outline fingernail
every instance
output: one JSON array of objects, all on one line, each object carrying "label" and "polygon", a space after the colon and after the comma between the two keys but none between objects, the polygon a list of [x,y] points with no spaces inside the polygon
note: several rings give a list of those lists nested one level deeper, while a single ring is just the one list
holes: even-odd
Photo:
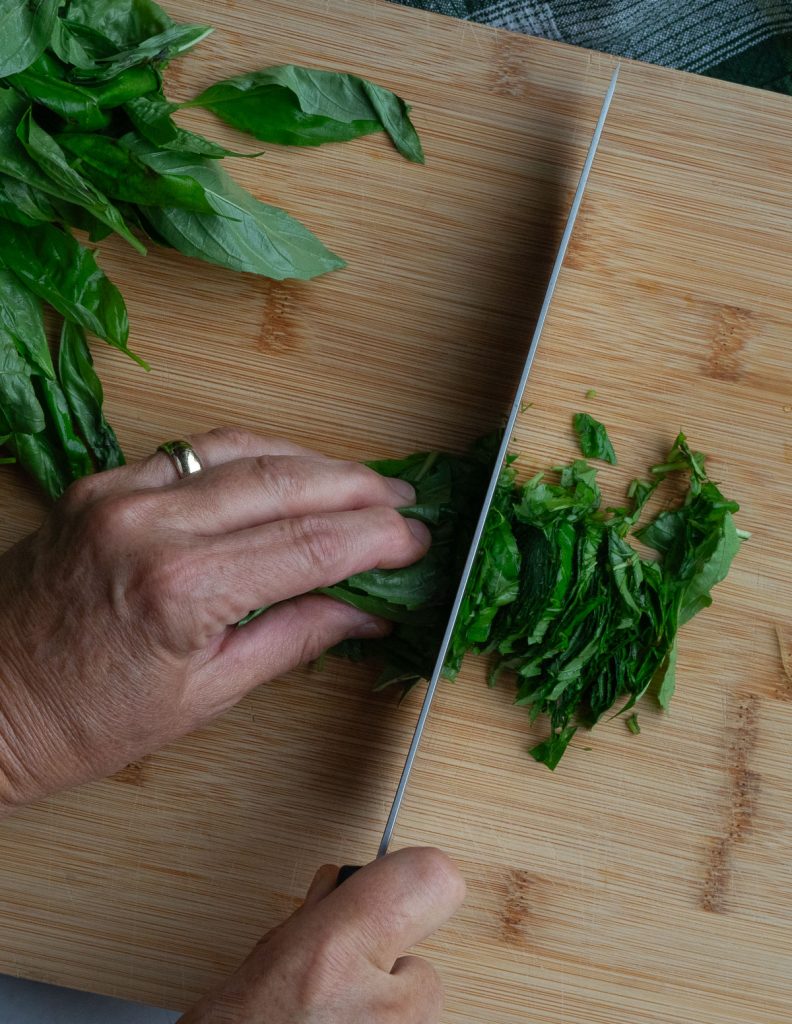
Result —
[{"label": "fingernail", "polygon": [[407,518],[406,521],[408,527],[418,542],[424,547],[429,547],[432,539],[430,531],[426,525],[420,520],[413,518]]},{"label": "fingernail", "polygon": [[357,639],[380,638],[387,635],[391,632],[392,624],[383,619],[371,617],[363,618],[350,629],[347,635],[347,639]]},{"label": "fingernail", "polygon": [[406,481],[396,478],[389,478],[388,481],[392,489],[402,501],[405,506],[414,505],[416,498],[416,493],[414,487]]}]

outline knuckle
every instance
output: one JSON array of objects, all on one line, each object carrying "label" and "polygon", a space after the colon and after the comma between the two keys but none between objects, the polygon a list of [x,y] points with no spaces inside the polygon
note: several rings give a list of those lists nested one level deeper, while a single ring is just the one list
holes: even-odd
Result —
[{"label": "knuckle", "polygon": [[133,494],[112,495],[96,500],[84,510],[84,529],[90,539],[101,548],[112,551],[129,539],[141,522],[143,511],[137,495]]},{"label": "knuckle", "polygon": [[93,474],[78,479],[69,485],[61,500],[61,507],[68,513],[77,513],[93,503],[101,493],[101,482],[98,474]]},{"label": "knuckle", "polygon": [[254,472],[264,490],[272,494],[276,499],[292,501],[304,497],[309,489],[309,480],[304,468],[298,460],[268,455],[259,455],[252,460]]},{"label": "knuckle", "polygon": [[220,426],[209,431],[209,436],[230,448],[244,452],[248,451],[253,447],[255,436],[252,432],[240,427],[230,426]]},{"label": "knuckle", "polygon": [[400,550],[406,547],[412,549],[415,545],[415,540],[404,517],[394,508],[384,506],[376,508],[377,521],[385,542],[391,546]]},{"label": "knuckle", "polygon": [[343,558],[348,548],[348,540],[342,529],[336,524],[320,516],[306,516],[291,521],[293,547],[309,572],[313,575],[323,575],[326,569],[335,565]]}]

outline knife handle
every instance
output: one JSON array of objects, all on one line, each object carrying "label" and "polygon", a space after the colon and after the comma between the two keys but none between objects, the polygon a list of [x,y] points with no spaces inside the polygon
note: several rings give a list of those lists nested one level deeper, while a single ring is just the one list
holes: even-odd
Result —
[{"label": "knife handle", "polygon": [[336,889],[359,870],[360,870],[361,866],[349,865],[343,865],[339,870],[336,883]]}]

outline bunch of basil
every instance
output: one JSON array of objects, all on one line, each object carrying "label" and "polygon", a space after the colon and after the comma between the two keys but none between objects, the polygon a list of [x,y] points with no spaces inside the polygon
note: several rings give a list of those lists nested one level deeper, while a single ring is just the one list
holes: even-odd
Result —
[{"label": "bunch of basil", "polygon": [[[163,95],[161,71],[167,62],[206,38],[211,28],[176,24],[151,0],[0,0],[0,319],[0,442],[53,499],[76,477],[123,463],[121,450],[102,413],[102,388],[92,366],[86,331],[142,362],[127,347],[129,328],[123,297],[97,264],[95,254],[71,233],[76,228],[95,243],[114,231],[143,254],[145,238],[212,263],[276,279],[310,278],[345,265],[305,227],[283,210],[262,203],[236,184],[218,165],[228,150],[177,125],[172,116],[178,106],[200,106],[265,142],[310,146],[352,139],[384,129],[406,159],[423,162],[422,148],[403,101],[391,92],[356,76],[290,66],[279,66],[217,83],[187,104],[173,104]],[[42,303],[49,303],[64,319],[56,360],[52,358],[43,326]]]}]

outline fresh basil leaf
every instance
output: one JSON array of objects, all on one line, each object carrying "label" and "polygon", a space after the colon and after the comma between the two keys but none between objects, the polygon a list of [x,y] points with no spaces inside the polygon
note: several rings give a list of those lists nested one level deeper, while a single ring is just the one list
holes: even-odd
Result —
[{"label": "fresh basil leaf", "polygon": [[24,433],[13,434],[7,442],[21,468],[36,480],[50,499],[54,501],[61,497],[71,480],[63,462],[60,452],[56,449],[45,431],[36,434]]},{"label": "fresh basil leaf", "polygon": [[32,383],[30,366],[17,349],[14,339],[4,330],[0,329],[0,433],[5,436],[20,433],[36,433],[43,430],[45,425],[44,414]]},{"label": "fresh basil leaf", "polygon": [[199,25],[173,25],[158,35],[150,37],[133,47],[108,57],[98,59],[91,68],[75,68],[73,75],[75,80],[97,82],[107,81],[114,78],[123,72],[138,65],[151,64],[162,65],[174,57],[187,51],[205,39],[212,31],[211,27]]},{"label": "fresh basil leaf", "polygon": [[544,764],[552,771],[557,767],[577,729],[572,726],[568,726],[563,729],[554,733],[545,741],[535,746],[529,751],[532,757],[537,761]]},{"label": "fresh basil leaf", "polygon": [[403,100],[391,91],[362,78],[361,84],[386,132],[401,155],[413,162],[425,164],[425,156],[420,139],[409,117],[409,108]]},{"label": "fresh basil leaf", "polygon": [[93,464],[87,448],[76,432],[66,397],[59,383],[55,380],[40,379],[39,386],[50,427],[48,437],[53,441],[57,441],[71,479],[76,480],[93,472]]},{"label": "fresh basil leaf", "polygon": [[36,70],[34,64],[31,68],[9,77],[8,81],[27,98],[43,105],[63,118],[68,124],[77,126],[87,131],[96,131],[109,125],[109,116],[104,113],[90,91],[72,83],[51,76]]},{"label": "fresh basil leaf", "polygon": [[145,247],[130,231],[119,212],[99,190],[70,166],[62,150],[55,140],[36,124],[32,117],[32,112],[28,111],[19,124],[17,135],[28,154],[60,189],[61,195],[69,201],[84,208],[93,216],[107,225],[126,240],[138,251],[145,254]]},{"label": "fresh basil leaf", "polygon": [[47,195],[33,188],[23,181],[0,174],[0,218],[11,220],[31,226],[41,222],[51,222],[58,219],[58,213]]},{"label": "fresh basil leaf", "polygon": [[[0,456],[0,465],[8,465],[16,463],[16,458],[12,456]],[[6,435],[4,436],[0,435],[0,449],[7,445],[11,439],[11,435]]]},{"label": "fresh basil leaf", "polygon": [[216,159],[228,156],[256,156],[256,153],[244,154],[228,150],[216,143],[181,127],[172,119],[172,114],[179,108],[179,104],[169,102],[161,93],[152,92],[147,95],[141,96],[126,103],[124,109],[140,136],[159,148]]},{"label": "fresh basil leaf", "polygon": [[48,46],[56,20],[59,0],[0,0],[0,79],[23,70],[32,64]]},{"label": "fresh basil leaf", "polygon": [[30,187],[46,194],[63,197],[63,192],[26,152],[17,135],[17,129],[27,111],[30,109],[30,103],[19,93],[11,88],[0,86],[0,172]]},{"label": "fresh basil leaf", "polygon": [[406,104],[392,93],[357,76],[284,64],[216,83],[183,107],[199,106],[210,110],[227,123],[263,141],[294,145],[318,145],[329,142],[345,141],[385,129],[398,149],[409,159],[423,161],[420,143],[408,116]]},{"label": "fresh basil leaf", "polygon": [[157,69],[148,65],[142,65],[129,68],[108,81],[95,84],[88,87],[103,110],[116,108],[151,93],[156,93],[161,87],[161,75]]},{"label": "fresh basil leaf", "polygon": [[50,42],[50,46],[53,52],[64,64],[81,68],[91,68],[98,56],[106,55],[114,49],[107,39],[109,46],[106,50],[102,46],[97,50],[91,46],[90,41],[85,41],[81,38],[79,25],[76,31],[65,19],[58,17],[55,22]]},{"label": "fresh basil leaf", "polygon": [[119,49],[130,48],[173,27],[174,23],[164,10],[152,0],[70,0],[66,7],[66,21],[83,27],[107,38]]},{"label": "fresh basil leaf", "polygon": [[14,341],[18,350],[24,354],[29,365],[44,377],[54,380],[55,374],[45,333],[40,300],[9,270],[0,269],[0,324],[3,330],[9,334]]},{"label": "fresh basil leaf", "polygon": [[66,320],[62,329],[58,357],[58,374],[73,417],[94,458],[97,469],[101,471],[123,465],[125,460],[114,431],[105,418],[103,412],[104,395],[101,383],[93,367],[93,362],[83,329],[76,324]]},{"label": "fresh basil leaf", "polygon": [[309,230],[283,210],[261,203],[243,189],[211,161],[154,148],[141,140],[128,137],[123,140],[149,167],[162,174],[174,174],[192,178],[200,184],[216,214],[199,214],[175,208],[147,208],[142,211],[145,220],[171,244],[185,254],[237,270],[259,274],[279,280],[287,278],[307,279],[344,266],[345,262],[328,250]]},{"label": "fresh basil leaf", "polygon": [[4,243],[0,251],[0,264],[13,271],[28,288],[65,316],[124,352],[146,369],[146,364],[127,348],[128,329],[127,313],[121,294],[99,267],[92,252],[78,243],[71,235],[50,225],[27,229],[11,223],[3,223],[0,228]]},{"label": "fresh basil leaf", "polygon": [[108,136],[66,133],[57,140],[70,157],[72,167],[87,178],[104,193],[114,199],[143,206],[177,207],[199,213],[214,214],[214,208],[206,197],[204,189],[193,177],[174,174],[160,174],[145,163],[127,147]]},{"label": "fresh basil leaf", "polygon": [[617,458],[604,425],[585,412],[574,414],[573,421],[574,429],[577,435],[582,453],[586,458],[596,458],[614,465],[617,463]]}]

